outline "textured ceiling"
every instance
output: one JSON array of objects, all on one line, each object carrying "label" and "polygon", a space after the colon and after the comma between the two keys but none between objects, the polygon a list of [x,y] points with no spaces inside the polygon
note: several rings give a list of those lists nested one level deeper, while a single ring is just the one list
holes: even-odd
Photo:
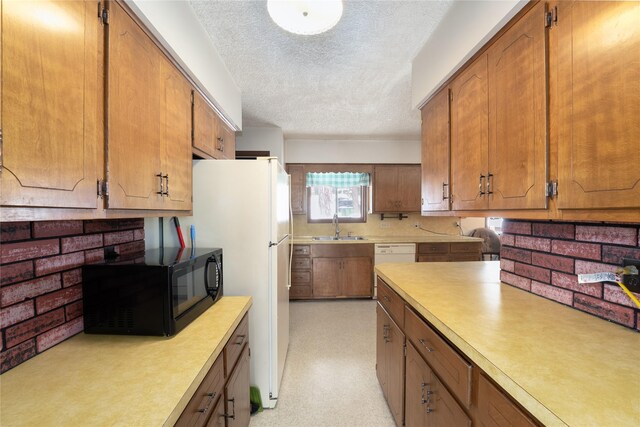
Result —
[{"label": "textured ceiling", "polygon": [[302,36],[289,33],[276,26],[268,15],[266,1],[191,1],[192,6],[242,92],[243,126],[276,126],[282,128],[285,138],[342,139],[418,139],[420,134],[420,113],[411,109],[411,62],[451,5],[450,1],[393,1],[387,0],[345,1],[342,19],[332,30],[316,36]]}]

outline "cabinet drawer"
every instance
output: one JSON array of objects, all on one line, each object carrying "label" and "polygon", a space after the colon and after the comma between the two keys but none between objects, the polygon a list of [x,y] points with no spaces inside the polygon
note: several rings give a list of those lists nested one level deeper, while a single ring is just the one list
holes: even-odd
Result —
[{"label": "cabinet drawer", "polygon": [[409,309],[405,307],[405,331],[406,335],[433,369],[436,374],[449,388],[452,392],[467,408],[470,404],[471,393],[472,366],[464,359],[442,338],[425,322]]},{"label": "cabinet drawer", "polygon": [[480,261],[481,259],[480,253],[452,253],[449,257],[450,261]]},{"label": "cabinet drawer", "polygon": [[309,255],[310,253],[310,249],[309,245],[294,245],[293,248],[293,254],[294,256],[299,255]]},{"label": "cabinet drawer", "polygon": [[248,343],[249,339],[248,318],[248,314],[245,315],[227,343],[224,349],[225,361],[225,376],[229,375],[237,361],[240,355],[245,343]]},{"label": "cabinet drawer", "polygon": [[402,328],[404,327],[404,302],[400,296],[394,291],[379,277],[377,279],[377,287],[378,299],[381,304],[397,324]]},{"label": "cabinet drawer", "polygon": [[450,255],[446,254],[444,255],[437,254],[433,255],[418,255],[418,262],[447,262],[451,260]]},{"label": "cabinet drawer", "polygon": [[493,426],[536,426],[537,424],[527,415],[505,394],[481,374],[478,383],[478,420],[480,425]]},{"label": "cabinet drawer", "polygon": [[464,243],[451,243],[450,248],[451,253],[481,253],[481,242],[466,242]]},{"label": "cabinet drawer", "polygon": [[445,254],[449,253],[449,243],[419,243],[418,246],[418,254]]},{"label": "cabinet drawer", "polygon": [[292,266],[291,264],[292,269],[310,269],[311,267],[311,258],[300,258],[294,257],[292,260]]},{"label": "cabinet drawer", "polygon": [[292,271],[291,274],[291,279],[292,285],[298,285],[309,284],[310,286],[311,278],[311,272],[309,271]]},{"label": "cabinet drawer", "polygon": [[224,368],[223,355],[221,354],[216,360],[204,378],[175,425],[178,426],[204,426],[210,413],[214,408],[215,401],[219,399],[223,389],[225,377],[224,372]]},{"label": "cabinet drawer", "polygon": [[308,298],[312,297],[312,287],[309,285],[292,285],[289,291],[289,294],[290,298]]}]

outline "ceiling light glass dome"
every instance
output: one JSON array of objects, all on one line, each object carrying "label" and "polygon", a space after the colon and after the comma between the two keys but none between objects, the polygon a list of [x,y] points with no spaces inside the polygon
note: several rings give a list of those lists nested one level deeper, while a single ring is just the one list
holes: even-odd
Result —
[{"label": "ceiling light glass dome", "polygon": [[339,21],[341,17],[343,9],[343,5],[341,0],[267,0],[267,6],[269,14],[275,23],[282,28],[292,33],[304,35],[313,35],[323,33],[334,27]]}]

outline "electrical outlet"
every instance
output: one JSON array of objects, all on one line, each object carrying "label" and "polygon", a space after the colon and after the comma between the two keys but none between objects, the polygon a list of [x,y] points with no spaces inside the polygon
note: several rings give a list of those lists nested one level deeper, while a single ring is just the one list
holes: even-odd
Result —
[{"label": "electrical outlet", "polygon": [[390,224],[386,222],[380,222],[379,227],[380,228],[384,229],[386,228],[390,228]]},{"label": "electrical outlet", "polygon": [[416,222],[412,225],[416,228],[420,228],[421,226],[420,222]]},{"label": "electrical outlet", "polygon": [[[628,275],[624,274],[626,275],[622,275],[622,283],[626,285],[630,291],[635,292],[640,292],[640,275]],[[634,265],[640,271],[640,260],[633,259],[627,258],[623,258],[623,267]]]}]

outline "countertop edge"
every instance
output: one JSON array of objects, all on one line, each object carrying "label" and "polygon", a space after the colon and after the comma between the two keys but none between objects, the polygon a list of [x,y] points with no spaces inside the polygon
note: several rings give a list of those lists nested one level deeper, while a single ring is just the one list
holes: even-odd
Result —
[{"label": "countertop edge", "polygon": [[[409,295],[390,278],[376,268],[375,272],[401,297],[414,309],[428,321],[467,357],[499,385],[540,422],[547,426],[568,426],[560,418],[532,396],[522,387],[510,378],[489,360],[464,340],[454,331],[432,313],[425,307]],[[503,286],[507,286],[498,281],[497,284]]]}]

